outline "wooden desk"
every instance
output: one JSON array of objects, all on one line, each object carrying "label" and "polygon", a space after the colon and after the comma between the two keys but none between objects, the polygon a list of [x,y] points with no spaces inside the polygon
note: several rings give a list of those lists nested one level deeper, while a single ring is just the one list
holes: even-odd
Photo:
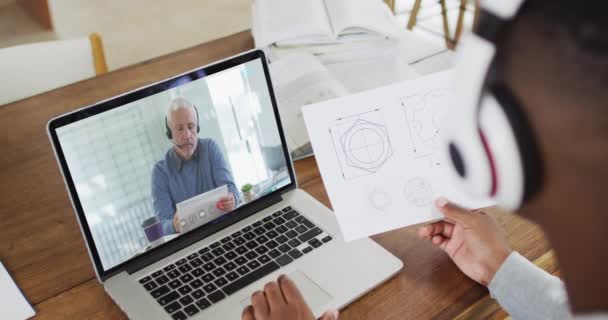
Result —
[{"label": "wooden desk", "polygon": [[[0,107],[1,144],[3,151],[0,157],[0,258],[37,312],[37,319],[121,319],[126,317],[104,292],[96,278],[46,133],[45,125],[49,119],[62,113],[252,48],[253,42],[249,32],[244,32],[178,52],[4,106]],[[443,252],[416,238],[412,228],[406,228],[375,236],[375,240],[404,261],[405,265],[403,272],[343,310],[341,319],[410,319],[467,317],[485,312],[495,315],[497,308],[490,303],[486,289],[470,280],[458,271]],[[495,213],[505,228],[514,247],[528,258],[542,262],[552,272],[556,270],[549,255],[545,255],[549,249],[539,229],[516,217]],[[310,158],[295,163],[300,186],[325,204],[330,205],[314,159]]]}]

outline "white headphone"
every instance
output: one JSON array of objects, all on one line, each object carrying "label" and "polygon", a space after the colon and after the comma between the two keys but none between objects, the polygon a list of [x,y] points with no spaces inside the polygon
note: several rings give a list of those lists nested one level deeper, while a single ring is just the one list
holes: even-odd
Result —
[{"label": "white headphone", "polygon": [[476,31],[464,37],[458,49],[459,57],[455,72],[456,79],[454,107],[450,109],[442,134],[446,160],[451,164],[454,179],[468,192],[479,196],[488,197],[496,201],[497,205],[509,210],[514,210],[518,208],[541,188],[542,164],[539,151],[531,128],[518,100],[506,84],[495,76],[496,36],[518,12],[525,0],[482,0],[480,20]]}]

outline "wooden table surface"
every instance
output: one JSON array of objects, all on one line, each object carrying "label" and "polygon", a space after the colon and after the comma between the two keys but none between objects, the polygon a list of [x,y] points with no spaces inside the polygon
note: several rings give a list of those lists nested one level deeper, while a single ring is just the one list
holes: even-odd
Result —
[{"label": "wooden table surface", "polygon": [[[0,107],[0,140],[3,151],[0,156],[0,258],[41,319],[122,319],[126,317],[106,294],[96,278],[44,126],[50,118],[66,112],[252,48],[253,42],[250,33],[246,31],[67,86],[50,92]],[[489,298],[487,290],[462,274],[443,252],[416,238],[414,228],[404,228],[372,237],[376,241],[403,261],[405,266],[401,273],[341,311],[341,319],[403,319],[502,318],[506,315]],[[517,217],[490,210],[505,228],[514,249],[551,272],[557,271],[554,260],[542,233],[537,227]],[[298,180],[302,188],[326,205],[330,206],[314,157],[295,163]]]}]

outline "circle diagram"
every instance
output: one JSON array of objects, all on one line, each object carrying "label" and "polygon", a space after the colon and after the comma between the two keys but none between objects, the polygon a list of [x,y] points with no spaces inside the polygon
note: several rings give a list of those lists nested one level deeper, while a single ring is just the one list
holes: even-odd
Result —
[{"label": "circle diagram", "polygon": [[403,191],[405,199],[413,205],[420,207],[431,205],[433,197],[433,190],[430,184],[423,178],[417,177],[418,178],[413,178],[407,181],[404,187]]},{"label": "circle diagram", "polygon": [[369,195],[369,201],[371,206],[376,209],[383,212],[387,210],[392,204],[392,199],[390,195],[386,192],[382,190],[376,189],[374,189]]},{"label": "circle diagram", "polygon": [[392,150],[389,139],[388,133],[385,126],[364,120],[359,119],[344,133],[340,139],[346,162],[350,166],[371,172],[375,172],[389,159],[392,154]]}]

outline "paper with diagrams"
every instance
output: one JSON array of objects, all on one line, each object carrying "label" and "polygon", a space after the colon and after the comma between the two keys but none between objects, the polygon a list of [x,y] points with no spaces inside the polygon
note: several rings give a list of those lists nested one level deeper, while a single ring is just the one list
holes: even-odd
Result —
[{"label": "paper with diagrams", "polygon": [[449,171],[440,164],[444,162],[438,149],[441,120],[450,103],[451,72],[448,71],[349,96],[303,107],[303,113],[316,158],[325,186],[345,239],[352,240],[401,227],[439,219],[443,217],[432,205],[435,197],[444,196],[461,205],[471,208],[476,208],[492,205],[487,199],[474,199],[451,188]]}]

